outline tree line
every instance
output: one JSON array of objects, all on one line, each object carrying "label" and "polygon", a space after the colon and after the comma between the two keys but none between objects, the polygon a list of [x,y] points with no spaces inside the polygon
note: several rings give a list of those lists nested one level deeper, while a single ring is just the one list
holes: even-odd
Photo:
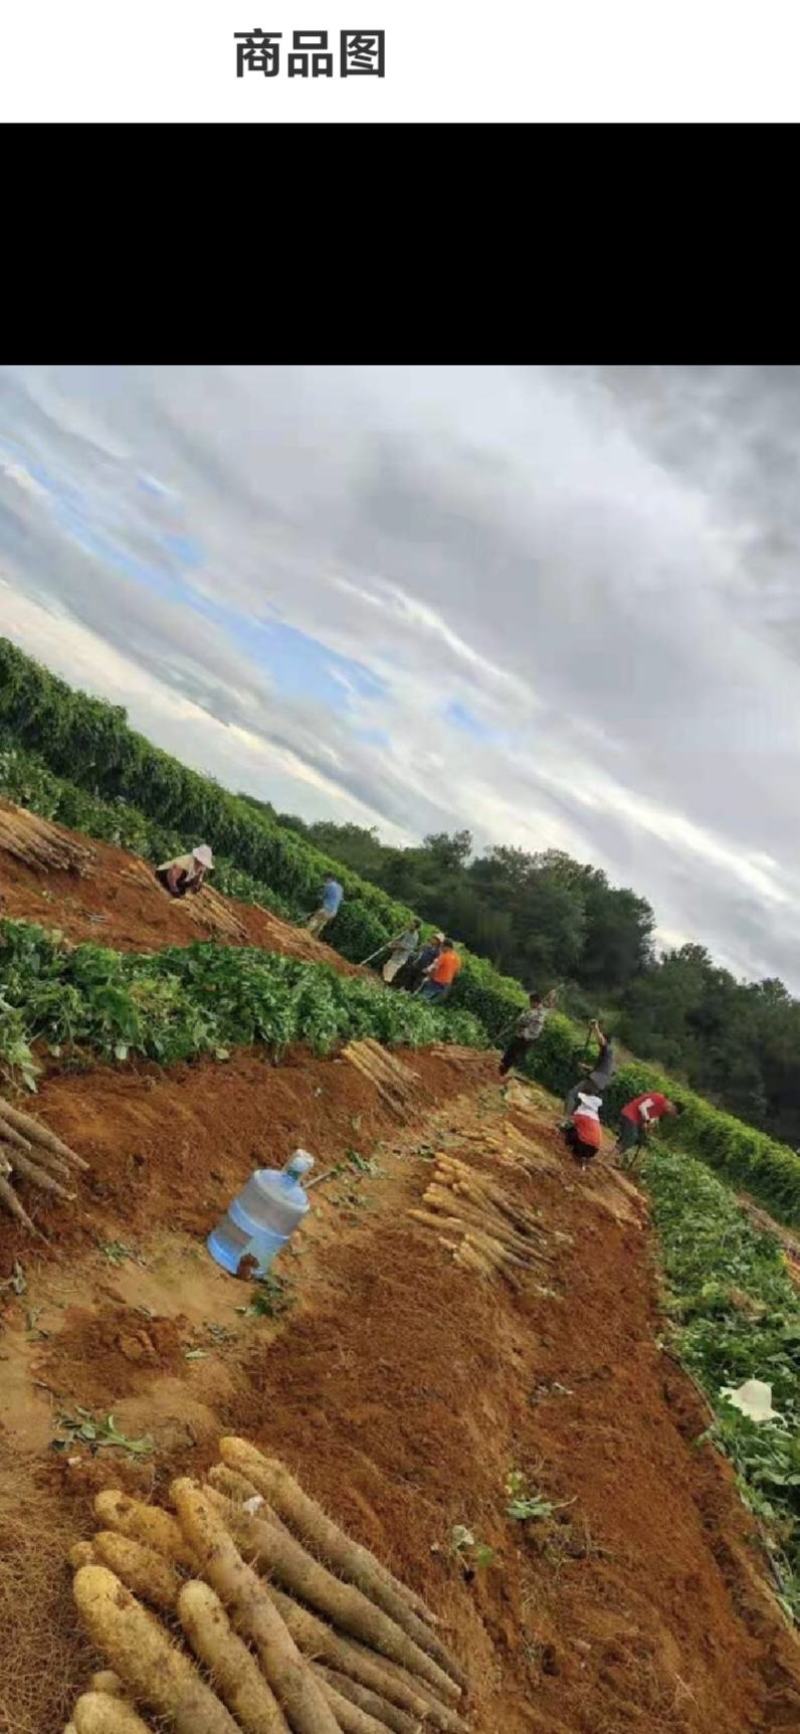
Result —
[{"label": "tree line", "polygon": [[492,961],[499,970],[543,991],[558,986],[563,1008],[578,1019],[601,1012],[625,1047],[685,1080],[692,1088],[793,1146],[800,1146],[800,1004],[778,979],[744,983],[716,964],[704,946],[690,943],[657,956],[654,943],[655,915],[648,901],[630,889],[613,886],[603,871],[554,850],[533,853],[503,845],[476,855],[469,831],[428,835],[420,846],[401,849],[381,843],[377,830],[325,821],[309,824],[243,796],[323,851]]}]

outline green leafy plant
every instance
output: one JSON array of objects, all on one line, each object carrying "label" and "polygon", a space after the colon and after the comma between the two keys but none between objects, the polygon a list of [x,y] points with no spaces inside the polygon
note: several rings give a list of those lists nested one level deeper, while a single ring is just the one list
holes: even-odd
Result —
[{"label": "green leafy plant", "polygon": [[574,1500],[555,1502],[549,1500],[540,1493],[529,1489],[526,1476],[521,1471],[513,1469],[508,1474],[505,1485],[505,1492],[507,1496],[506,1515],[514,1521],[545,1520],[551,1518],[556,1511],[567,1508]]},{"label": "green leafy plant", "polygon": [[257,1293],[248,1305],[236,1310],[248,1316],[267,1317],[271,1319],[279,1319],[293,1308],[296,1301],[293,1286],[289,1279],[268,1271],[257,1283]]},{"label": "green leafy plant", "polygon": [[[705,1435],[734,1463],[741,1492],[761,1524],[784,1604],[800,1619],[800,1296],[789,1278],[777,1239],[754,1226],[729,1190],[699,1161],[661,1146],[650,1153],[646,1183],[652,1195],[653,1218],[660,1240],[671,1332],[677,1354],[708,1400],[715,1417]],[[779,1421],[756,1424],[720,1395],[724,1388],[735,1388],[751,1377],[769,1382]]]},{"label": "green leafy plant", "polygon": [[469,1528],[462,1525],[456,1525],[451,1529],[449,1551],[461,1564],[470,1570],[485,1569],[494,1563],[497,1551],[487,1544],[480,1542]]},{"label": "green leafy plant", "polygon": [[67,1438],[56,1438],[53,1442],[57,1449],[64,1450],[70,1443],[81,1442],[88,1444],[93,1452],[106,1448],[120,1449],[133,1456],[149,1455],[154,1449],[153,1440],[147,1435],[137,1439],[130,1439],[117,1429],[112,1415],[108,1415],[104,1420],[98,1420],[86,1409],[78,1407],[74,1414],[61,1414],[58,1419],[59,1432]]}]

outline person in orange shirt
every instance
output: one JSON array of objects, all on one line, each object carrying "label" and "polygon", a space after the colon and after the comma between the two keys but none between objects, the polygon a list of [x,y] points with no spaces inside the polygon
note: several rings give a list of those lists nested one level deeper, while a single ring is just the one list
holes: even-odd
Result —
[{"label": "person in orange shirt", "polygon": [[462,966],[462,961],[457,953],[451,940],[446,939],[439,955],[426,971],[424,981],[420,991],[422,997],[429,1001],[439,1001],[445,999],[449,994],[456,976]]}]

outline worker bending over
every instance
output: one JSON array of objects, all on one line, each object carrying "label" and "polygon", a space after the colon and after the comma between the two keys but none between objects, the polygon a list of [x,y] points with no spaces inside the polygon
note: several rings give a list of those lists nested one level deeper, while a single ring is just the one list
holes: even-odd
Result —
[{"label": "worker bending over", "polygon": [[597,1095],[577,1091],[575,1106],[570,1119],[564,1130],[565,1139],[582,1169],[597,1155],[602,1145],[602,1128],[599,1115],[603,1099]]},{"label": "worker bending over", "polygon": [[437,1002],[448,998],[456,976],[462,966],[462,961],[455,949],[452,940],[445,938],[440,954],[428,968],[420,991],[421,997],[430,1002]]},{"label": "worker bending over", "polygon": [[682,1112],[682,1106],[673,1102],[657,1090],[641,1094],[627,1103],[621,1111],[620,1128],[615,1153],[621,1156],[621,1166],[631,1172],[636,1168],[652,1127],[664,1116],[674,1116]]},{"label": "worker bending over", "polygon": [[213,870],[214,864],[212,850],[208,845],[200,844],[189,854],[175,858],[157,867],[155,871],[156,878],[172,897],[181,898],[188,894],[196,894],[202,887],[207,872]]}]

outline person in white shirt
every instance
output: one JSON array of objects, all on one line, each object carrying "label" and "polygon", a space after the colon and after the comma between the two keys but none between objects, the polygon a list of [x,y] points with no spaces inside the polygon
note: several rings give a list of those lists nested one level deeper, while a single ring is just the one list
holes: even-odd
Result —
[{"label": "person in white shirt", "polygon": [[160,865],[155,871],[156,879],[172,897],[181,898],[188,894],[195,894],[201,889],[207,872],[212,871],[214,864],[212,851],[208,845],[200,844],[189,854],[175,858]]}]

